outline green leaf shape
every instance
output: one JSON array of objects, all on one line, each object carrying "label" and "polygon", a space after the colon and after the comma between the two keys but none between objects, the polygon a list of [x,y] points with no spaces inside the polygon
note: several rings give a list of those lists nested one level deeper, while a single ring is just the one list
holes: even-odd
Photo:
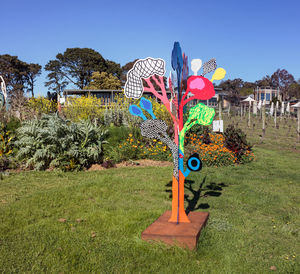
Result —
[{"label": "green leaf shape", "polygon": [[215,110],[214,109],[207,106],[202,103],[200,103],[190,109],[188,119],[180,133],[180,149],[183,153],[184,151],[184,137],[187,131],[195,125],[197,124],[202,125],[210,125],[212,122],[215,114]]}]

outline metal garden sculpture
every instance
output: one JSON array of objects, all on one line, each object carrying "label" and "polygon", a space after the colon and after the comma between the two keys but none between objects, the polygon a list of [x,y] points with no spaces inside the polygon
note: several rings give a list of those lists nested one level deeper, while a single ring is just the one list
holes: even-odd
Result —
[{"label": "metal garden sculpture", "polygon": [[[149,138],[154,138],[159,140],[167,145],[172,153],[174,165],[173,171],[172,192],[172,212],[169,222],[184,223],[189,223],[190,221],[184,210],[184,181],[191,171],[199,171],[203,166],[198,154],[191,155],[186,162],[187,168],[184,168],[184,140],[186,132],[196,124],[203,125],[208,125],[212,123],[215,113],[214,109],[200,103],[190,109],[187,121],[183,125],[183,109],[186,104],[194,99],[203,100],[207,100],[211,98],[216,94],[212,82],[215,80],[220,80],[225,77],[226,71],[222,68],[216,68],[216,60],[212,59],[203,64],[201,77],[197,74],[202,65],[201,59],[193,59],[191,63],[191,68],[195,75],[189,77],[188,58],[181,50],[179,42],[175,42],[172,54],[172,68],[176,71],[177,77],[177,90],[172,72],[168,80],[173,100],[169,101],[163,78],[165,74],[165,61],[158,58],[151,58],[141,59],[137,61],[127,75],[127,81],[125,85],[125,95],[129,98],[140,99],[139,106],[132,104],[129,109],[131,114],[140,117],[144,120],[140,126],[142,136]],[[144,91],[150,92],[164,104],[172,118],[174,126],[174,141],[167,135],[167,126],[165,122],[156,118],[152,110],[152,102],[142,96]],[[210,81],[204,77],[207,73],[215,71]],[[148,112],[153,119],[147,119],[143,111]],[[150,79],[156,83],[160,90],[156,90]],[[147,83],[148,87],[143,87],[142,78]]]},{"label": "metal garden sculpture", "polygon": [[0,107],[3,107],[5,104],[7,100],[7,94],[5,82],[2,76],[0,76],[0,91],[1,89],[0,98]]}]

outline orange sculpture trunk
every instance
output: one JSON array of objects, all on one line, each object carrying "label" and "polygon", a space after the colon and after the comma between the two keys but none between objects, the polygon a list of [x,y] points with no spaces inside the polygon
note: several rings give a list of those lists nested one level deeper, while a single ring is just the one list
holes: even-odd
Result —
[{"label": "orange sculpture trunk", "polygon": [[[172,209],[171,218],[167,221],[171,222],[186,223],[190,223],[190,221],[187,216],[184,209],[184,182],[185,178],[181,171],[179,169],[179,182],[173,175],[172,188]],[[178,193],[178,189],[179,191],[179,196]]]}]

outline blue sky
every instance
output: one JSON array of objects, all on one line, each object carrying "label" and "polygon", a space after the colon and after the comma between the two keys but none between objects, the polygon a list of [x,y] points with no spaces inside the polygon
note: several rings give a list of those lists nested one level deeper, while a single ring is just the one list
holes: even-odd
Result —
[{"label": "blue sky", "polygon": [[[1,25],[0,54],[16,55],[22,60],[27,62],[38,63],[43,66],[50,60],[55,58],[57,53],[63,53],[66,48],[77,47],[87,47],[92,48],[101,53],[104,58],[112,60],[123,65],[137,58],[158,57],[165,59],[168,72],[171,68],[170,63],[172,49],[174,41],[179,41],[184,52],[188,55],[189,59],[199,58],[205,61],[215,56],[218,66],[224,67],[227,71],[226,79],[241,78],[246,81],[254,81],[260,79],[267,74],[271,75],[278,68],[287,69],[296,79],[300,79],[300,37],[299,33],[300,25],[300,1],[296,0],[279,1],[275,0],[229,1],[200,1],[154,0],[150,1],[91,0],[79,1],[59,0],[43,1],[1,0]],[[44,86],[46,72],[37,79],[35,94],[45,95],[47,90]]]}]

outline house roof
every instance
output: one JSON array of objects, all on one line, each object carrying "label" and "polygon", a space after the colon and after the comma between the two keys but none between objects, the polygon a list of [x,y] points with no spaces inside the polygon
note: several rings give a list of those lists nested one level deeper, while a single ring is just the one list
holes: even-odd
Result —
[{"label": "house roof", "polygon": [[254,102],[255,100],[249,96],[245,99],[243,100],[241,101],[243,102]]},{"label": "house roof", "polygon": [[292,105],[290,106],[293,108],[300,108],[300,102],[296,103],[298,104]]}]

